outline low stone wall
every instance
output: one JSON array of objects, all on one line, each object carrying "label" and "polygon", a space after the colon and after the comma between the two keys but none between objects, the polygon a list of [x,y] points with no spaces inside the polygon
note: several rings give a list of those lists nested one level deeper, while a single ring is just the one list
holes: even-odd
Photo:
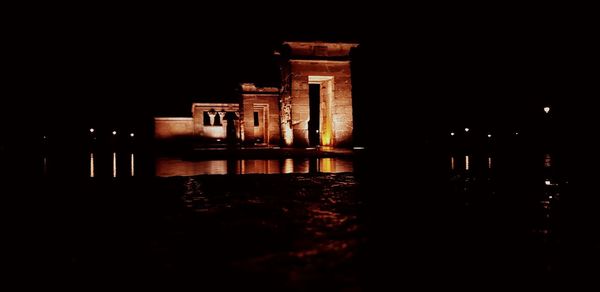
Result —
[{"label": "low stone wall", "polygon": [[156,117],[154,120],[155,131],[154,138],[162,140],[178,138],[193,137],[193,118],[189,117]]}]

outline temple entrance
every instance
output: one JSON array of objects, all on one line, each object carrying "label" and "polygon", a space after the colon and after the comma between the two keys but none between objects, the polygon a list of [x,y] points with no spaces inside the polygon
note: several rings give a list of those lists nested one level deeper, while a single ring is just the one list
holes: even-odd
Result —
[{"label": "temple entrance", "polygon": [[309,84],[309,122],[308,120],[309,144],[311,146],[315,146],[320,145],[320,137],[319,133],[320,125],[320,84],[316,83],[317,84]]},{"label": "temple entrance", "polygon": [[269,144],[268,133],[268,105],[266,104],[255,103],[253,109],[252,123],[255,140],[254,143],[257,144]]},{"label": "temple entrance", "polygon": [[314,146],[318,145],[325,146],[333,146],[333,121],[332,117],[333,89],[333,76],[309,76],[309,120],[308,124],[309,140],[309,145]]}]

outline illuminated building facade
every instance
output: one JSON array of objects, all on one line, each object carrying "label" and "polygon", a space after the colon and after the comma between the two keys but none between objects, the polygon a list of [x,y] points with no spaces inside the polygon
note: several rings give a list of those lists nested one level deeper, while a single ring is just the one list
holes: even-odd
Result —
[{"label": "illuminated building facade", "polygon": [[193,103],[192,108],[192,117],[155,117],[155,138],[159,140],[171,140],[179,138],[189,138],[208,141],[228,141],[238,143],[256,145],[311,146],[327,146],[342,147],[351,145],[353,128],[352,85],[350,62],[350,51],[359,44],[348,43],[303,42],[284,42],[281,50],[275,53],[279,56],[281,75],[281,87],[258,87],[251,83],[242,83],[239,103]]}]

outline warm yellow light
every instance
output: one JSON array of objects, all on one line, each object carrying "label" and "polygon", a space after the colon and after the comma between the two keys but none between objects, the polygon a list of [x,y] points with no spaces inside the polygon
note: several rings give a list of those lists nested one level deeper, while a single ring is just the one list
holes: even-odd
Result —
[{"label": "warm yellow light", "polygon": [[322,145],[326,146],[330,146],[332,145],[331,136],[331,131],[327,130],[329,131],[323,131],[322,134],[321,139],[322,137]]},{"label": "warm yellow light", "polygon": [[319,159],[319,168],[320,172],[328,173],[335,172],[333,161],[333,159],[331,158],[321,158],[323,159]]},{"label": "warm yellow light", "polygon": [[455,164],[454,157],[451,157],[451,162],[450,160],[451,164],[451,170],[454,170],[455,168]]}]

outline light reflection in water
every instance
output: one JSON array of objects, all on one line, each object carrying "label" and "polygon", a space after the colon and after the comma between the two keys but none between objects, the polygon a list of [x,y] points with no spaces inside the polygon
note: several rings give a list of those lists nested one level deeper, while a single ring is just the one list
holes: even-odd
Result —
[{"label": "light reflection in water", "polygon": [[113,152],[113,162],[112,160],[113,177],[116,177],[117,175],[117,167],[116,163],[117,159],[116,152]]},{"label": "light reflection in water", "polygon": [[467,154],[465,157],[465,170],[469,170],[469,157]]},{"label": "light reflection in water", "polygon": [[455,162],[454,157],[452,157],[450,158],[451,170],[455,170]]},{"label": "light reflection in water", "polygon": [[319,167],[320,171],[325,172],[333,172],[334,168],[333,162],[331,158],[323,158],[319,160]]},{"label": "light reflection in water", "polygon": [[488,169],[491,169],[492,167],[492,157],[488,157]]},{"label": "light reflection in water", "polygon": [[131,176],[133,177],[135,174],[135,170],[134,155],[135,154],[131,153],[130,162],[130,166]]},{"label": "light reflection in water", "polygon": [[552,163],[551,155],[549,154],[545,154],[544,159],[544,167],[551,167],[551,161]]},{"label": "light reflection in water", "polygon": [[283,173],[289,174],[287,173],[293,173],[294,171],[294,163],[293,159],[289,158],[285,159],[283,163],[284,163],[283,168]]},{"label": "light reflection in water", "polygon": [[43,160],[43,175],[46,176],[48,171],[47,170],[47,157],[44,157]]},{"label": "light reflection in water", "polygon": [[[242,160],[243,168],[235,172],[241,174],[272,174],[281,173],[279,162],[278,160]],[[206,174],[211,174],[210,172]]]},{"label": "light reflection in water", "polygon": [[163,177],[167,176],[184,176],[203,175],[208,174],[212,175],[229,174],[265,174],[298,173],[309,173],[313,164],[312,171],[324,173],[347,172],[353,172],[353,160],[336,158],[324,158],[316,160],[304,159],[295,159],[289,158],[281,160],[272,159],[270,160],[241,160],[235,161],[219,160],[197,161],[189,161],[173,158],[162,157],[156,159],[156,170],[155,175]]},{"label": "light reflection in water", "polygon": [[94,157],[94,154],[92,153],[90,153],[90,177],[92,177],[92,179],[95,175]]}]

